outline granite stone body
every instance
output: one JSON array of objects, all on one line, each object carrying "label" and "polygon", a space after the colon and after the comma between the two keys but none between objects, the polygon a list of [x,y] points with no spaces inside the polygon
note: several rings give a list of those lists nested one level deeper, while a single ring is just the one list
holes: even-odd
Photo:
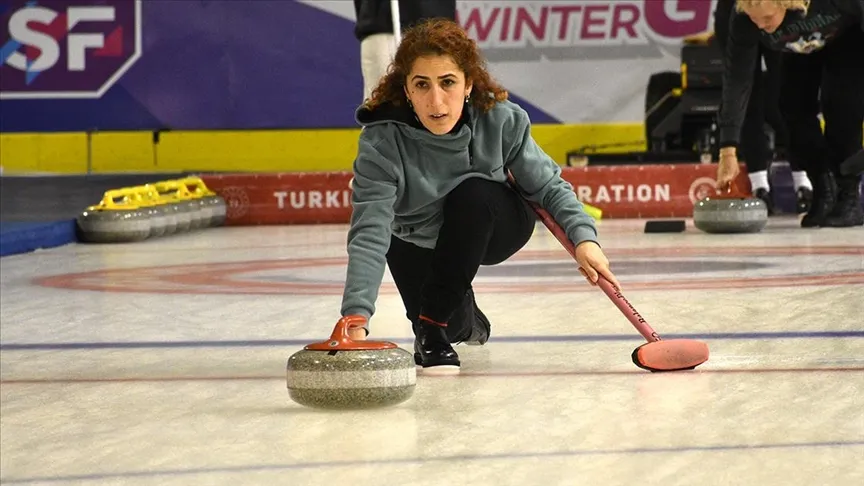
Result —
[{"label": "granite stone body", "polygon": [[413,354],[399,348],[392,349],[331,351],[301,350],[290,357],[287,364],[287,387],[291,398],[299,404],[315,408],[334,409],[361,409],[391,406],[408,400],[413,394],[416,383],[416,373]]},{"label": "granite stone body", "polygon": [[725,234],[734,233],[755,233],[764,229],[768,221],[768,214],[767,207],[761,199],[755,198],[715,198],[707,197],[697,202],[694,207],[693,216],[694,226],[700,230],[709,233]]}]

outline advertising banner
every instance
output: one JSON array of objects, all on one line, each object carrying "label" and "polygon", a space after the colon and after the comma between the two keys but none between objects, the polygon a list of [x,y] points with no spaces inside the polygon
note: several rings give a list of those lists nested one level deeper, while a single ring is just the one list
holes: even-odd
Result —
[{"label": "advertising banner", "polygon": [[[189,130],[357,127],[352,114],[363,98],[358,41],[354,36],[353,2],[345,0],[210,0],[145,2],[141,0],[4,0],[0,6],[0,131]],[[682,38],[710,30],[715,0],[535,0],[473,1],[457,1],[458,19],[487,55],[491,71],[538,123],[582,123],[637,122],[643,119],[645,86],[652,72],[678,69]]]},{"label": "advertising banner", "polygon": [[644,119],[645,91],[650,75],[662,71],[678,71],[680,67],[680,50],[683,38],[712,30],[714,0],[568,0],[528,1],[462,1],[459,10],[460,22],[477,42],[489,60],[492,71],[505,86],[558,121],[565,123],[640,122]]},{"label": "advertising banner", "polygon": [[[345,223],[349,221],[351,209],[350,171],[333,173],[237,174],[203,176],[206,185],[225,199],[228,207],[226,221],[228,225],[303,224],[324,223]],[[642,166],[605,166],[563,169],[563,178],[572,184],[575,193],[580,200],[603,210],[603,218],[644,218],[691,217],[695,201],[715,193],[716,166],[705,164],[670,165]],[[738,187],[746,192],[750,187],[744,166],[737,182]]]}]

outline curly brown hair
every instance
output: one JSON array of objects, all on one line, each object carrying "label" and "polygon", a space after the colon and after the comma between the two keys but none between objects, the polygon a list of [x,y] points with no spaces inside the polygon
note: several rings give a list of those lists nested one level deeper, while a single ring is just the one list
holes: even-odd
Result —
[{"label": "curly brown hair", "polygon": [[508,92],[492,79],[485,62],[476,43],[459,24],[449,19],[436,18],[426,20],[405,31],[400,44],[386,74],[381,80],[364,105],[370,110],[388,102],[399,107],[405,100],[404,84],[417,58],[430,55],[446,55],[453,59],[454,63],[465,73],[466,81],[473,83],[470,104],[482,112],[488,112],[497,102],[507,100]]}]

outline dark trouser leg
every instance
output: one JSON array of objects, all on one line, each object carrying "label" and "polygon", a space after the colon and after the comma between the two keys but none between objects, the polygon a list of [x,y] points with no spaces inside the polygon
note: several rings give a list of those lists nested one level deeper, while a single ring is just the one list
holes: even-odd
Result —
[{"label": "dark trouser leg", "polygon": [[[785,157],[788,151],[789,139],[787,125],[780,108],[780,91],[782,84],[782,65],[783,57],[780,52],[769,49],[763,49],[762,53],[766,67],[764,95],[765,99],[765,118],[774,132],[775,152]],[[796,213],[801,214],[810,211],[813,195],[813,187],[803,167],[798,166],[797,161],[789,161],[790,168],[793,181],[793,189],[796,193]]]},{"label": "dark trouser leg", "polygon": [[862,149],[862,123],[864,123],[864,32],[857,29],[850,29],[825,50],[826,62],[822,93],[822,105],[825,122],[825,137],[828,148],[830,169],[834,174],[837,181],[837,202],[834,209],[825,221],[825,226],[838,227],[859,226],[864,224],[859,192],[861,175],[841,175],[839,168],[842,162]]},{"label": "dark trouser leg", "polygon": [[[782,53],[768,49],[762,49],[763,58],[766,66],[764,78],[765,84],[764,89],[765,111],[765,119],[772,128],[775,133],[775,145],[784,147],[788,146],[789,140],[788,131],[780,107],[780,94],[782,70]],[[793,171],[803,169],[792,167]]]},{"label": "dark trouser leg", "polygon": [[388,267],[398,290],[406,311],[406,316],[413,326],[415,334],[420,308],[420,301],[421,289],[431,267],[433,250],[420,247],[402,240],[395,236],[391,236],[391,242],[387,257]]},{"label": "dark trouser leg", "polygon": [[[387,256],[390,272],[393,277],[406,311],[406,316],[411,323],[414,334],[418,332],[421,298],[423,286],[431,272],[434,250],[420,247],[392,236],[390,248]],[[476,323],[474,320],[479,309],[476,309],[472,291],[468,291],[451,317],[445,330],[448,337],[449,342],[454,343],[465,340]]]},{"label": "dark trouser leg", "polygon": [[755,196],[764,200],[768,207],[769,213],[773,213],[773,203],[771,198],[767,172],[769,159],[771,155],[765,130],[766,112],[766,97],[765,82],[761,66],[761,62],[757,62],[753,74],[753,85],[744,120],[741,133],[740,157],[744,160],[750,179],[752,189]]},{"label": "dark trouser leg", "polygon": [[768,140],[764,130],[764,125],[766,120],[764,79],[762,74],[761,63],[757,63],[753,76],[753,87],[742,127],[741,142],[741,157],[744,161],[749,172],[766,171],[770,155],[768,148]]},{"label": "dark trouser leg", "polygon": [[804,169],[813,185],[813,200],[810,210],[802,220],[802,227],[813,227],[820,226],[834,205],[834,183],[826,155],[826,144],[818,116],[820,112],[819,94],[824,66],[824,51],[806,55],[786,53],[782,61],[783,72],[780,96],[781,111],[786,122],[789,139],[787,150],[790,165]]},{"label": "dark trouser leg", "polygon": [[444,221],[434,250],[424,249],[393,237],[388,257],[388,265],[406,308],[406,314],[414,326],[415,333],[421,330],[419,323],[421,314],[430,321],[446,325],[438,337],[445,336],[448,342],[462,341],[470,335],[477,318],[471,288],[471,284],[481,264],[492,265],[503,262],[524,246],[531,237],[536,219],[532,210],[506,185],[473,177],[463,182],[448,195],[443,210]]},{"label": "dark trouser leg", "polygon": [[533,231],[536,218],[531,210],[512,189],[502,184],[480,179],[467,179],[448,195],[443,211],[444,222],[440,230],[433,258],[432,270],[424,285],[421,300],[421,313],[432,320],[446,323],[462,301],[472,282],[481,264],[492,265],[506,260],[527,243]]}]

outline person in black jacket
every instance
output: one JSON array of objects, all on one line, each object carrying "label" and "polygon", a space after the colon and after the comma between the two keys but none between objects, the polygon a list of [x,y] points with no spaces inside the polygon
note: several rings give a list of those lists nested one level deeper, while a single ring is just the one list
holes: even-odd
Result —
[{"label": "person in black jacket", "polygon": [[[396,52],[396,46],[390,0],[354,0],[354,5],[356,20],[354,32],[356,38],[360,41],[361,59],[361,69],[363,77],[363,100],[370,98],[373,90],[386,72]],[[399,8],[400,31],[405,30],[423,20],[434,18],[445,18],[456,21],[456,0],[398,0]]]},{"label": "person in black jacket", "polygon": [[[781,61],[781,53],[760,45],[757,60],[754,66],[751,95],[743,122],[740,140],[740,152],[747,168],[753,195],[763,200],[766,204],[771,215],[774,211],[768,174],[769,163],[772,159],[772,153],[768,137],[763,128],[766,121],[775,132],[775,144],[788,147],[788,136],[784,120],[780,111],[779,96]],[[714,32],[716,41],[722,50],[727,50],[730,20],[735,10],[735,0],[718,0],[714,15]],[[809,211],[812,198],[812,185],[804,170],[793,165],[792,170],[793,185],[797,198],[797,213],[803,213]],[[765,65],[764,75],[762,68],[763,60]]]},{"label": "person in black jacket", "polygon": [[[737,147],[740,141],[742,124],[751,92],[753,66],[757,59],[759,45],[783,52],[780,96],[781,110],[787,125],[789,141],[788,153],[791,164],[805,168],[814,186],[812,207],[800,223],[804,227],[847,227],[864,225],[864,218],[859,195],[860,175],[844,175],[839,172],[840,164],[863,147],[862,126],[864,122],[864,0],[737,0],[736,9],[730,21],[719,123],[721,152],[718,170],[718,189],[726,189],[738,173]],[[824,135],[818,119],[820,110],[825,122]]]}]

